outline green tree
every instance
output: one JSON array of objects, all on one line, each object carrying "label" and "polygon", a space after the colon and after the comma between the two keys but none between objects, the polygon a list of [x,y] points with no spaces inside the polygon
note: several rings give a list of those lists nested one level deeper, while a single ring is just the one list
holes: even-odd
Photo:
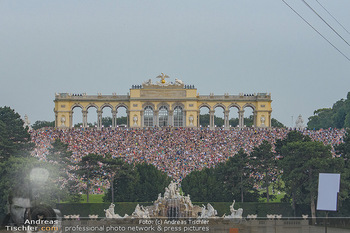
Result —
[{"label": "green tree", "polygon": [[214,201],[218,202],[235,200],[248,201],[258,201],[258,195],[257,190],[253,188],[254,184],[252,179],[250,178],[249,157],[242,149],[237,154],[227,160],[226,162],[218,164],[215,168],[205,168],[200,171],[193,171],[184,178],[181,184],[183,191],[191,195],[193,201]]},{"label": "green tree", "polygon": [[229,125],[232,127],[236,127],[239,126],[239,119],[237,118],[231,118],[229,121]]},{"label": "green tree", "polygon": [[[200,125],[203,127],[208,127],[210,123],[210,118],[209,114],[202,114],[204,115],[200,115]],[[252,115],[244,119],[244,123],[246,127],[252,127],[252,126],[254,122],[254,116]],[[218,127],[222,127],[224,124],[224,120],[223,118],[214,116],[214,124]],[[271,123],[272,127],[278,127],[280,128],[285,127],[282,123],[277,120],[273,118],[272,117]],[[237,118],[231,118],[229,121],[229,125],[231,125],[233,127],[237,127],[239,124],[239,119]]]},{"label": "green tree", "polygon": [[244,125],[247,127],[252,127],[254,123],[254,116],[252,115],[248,116],[250,117],[244,118]]},{"label": "green tree", "polygon": [[31,167],[28,166],[37,161],[37,160],[31,157],[27,157],[23,158],[11,156],[6,161],[0,162],[0,215],[6,213],[6,206],[8,196],[10,192],[18,193],[20,190],[24,194],[29,197],[31,196],[30,189],[30,185],[29,174]]},{"label": "green tree", "polygon": [[[102,120],[102,124],[104,127],[108,127],[112,126],[112,118],[110,117],[103,117]],[[127,125],[127,117],[117,117],[117,125]]]},{"label": "green tree", "polygon": [[[271,127],[282,128],[286,127],[280,122],[274,118],[272,118],[271,121]],[[244,122],[247,127],[251,127],[252,126],[254,121],[253,122],[253,117],[252,115],[247,118],[244,118]],[[229,120],[229,124],[233,127],[237,127],[239,124],[239,119],[237,118],[232,118]]]},{"label": "green tree", "polygon": [[[102,124],[104,127],[108,127],[112,126],[112,119],[113,121],[112,117],[102,117]],[[117,117],[117,125],[127,125],[128,121],[128,118],[126,117]]]},{"label": "green tree", "polygon": [[218,127],[222,127],[224,124],[224,119],[223,118],[214,116],[214,125],[216,125]]},{"label": "green tree", "polygon": [[[91,128],[95,127],[96,123],[96,121],[94,124],[90,123],[87,123],[87,127],[91,127]],[[82,123],[78,123],[74,125],[75,128],[79,128],[82,127]]]},{"label": "green tree", "polygon": [[344,169],[341,174],[341,178],[340,197],[340,206],[339,210],[342,215],[345,216],[349,216],[350,214],[350,161],[350,129],[348,129],[343,139],[343,143],[342,143],[335,147],[336,152],[339,157],[343,160],[344,164]]},{"label": "green tree", "polygon": [[209,114],[202,114],[204,115],[200,115],[200,125],[203,127],[208,127],[210,123],[210,119]]},{"label": "green tree", "polygon": [[46,127],[55,127],[55,121],[36,121],[32,126],[33,129],[35,130]]},{"label": "green tree", "polygon": [[69,180],[68,174],[70,171],[69,166],[73,165],[72,161],[71,163],[72,152],[68,150],[68,145],[64,143],[60,139],[56,139],[51,145],[53,146],[49,150],[49,154],[45,156],[47,160],[52,167],[51,172],[56,177],[55,182],[60,189],[53,195],[57,198],[58,204],[61,199],[65,199],[72,200],[81,198],[81,195],[77,191],[76,186],[75,188],[76,183],[72,181],[66,183],[65,181]]},{"label": "green tree", "polygon": [[309,117],[308,128],[311,129],[315,128],[316,129],[333,127],[338,128],[343,128],[350,127],[350,92],[348,92],[346,100],[342,99],[336,102],[332,107],[333,108],[325,108],[319,109],[315,111],[313,116]]},{"label": "green tree", "polygon": [[104,127],[108,127],[112,126],[112,118],[110,117],[103,117],[102,120],[102,124]]},{"label": "green tree", "polygon": [[[300,131],[292,130],[294,131],[290,131],[284,139],[277,139],[276,143],[275,144],[275,149],[278,156],[282,156],[282,148],[288,144],[288,143],[297,142],[310,142],[311,138],[307,135],[303,135]],[[295,188],[299,186],[299,185],[297,181],[292,179],[285,181],[284,179],[285,185],[283,189],[286,193],[286,194],[283,200],[287,200],[291,199],[292,201],[292,207],[294,212],[294,216],[296,216],[296,202],[297,192],[301,192]],[[279,161],[278,166],[281,167],[281,163]]]},{"label": "green tree", "polygon": [[63,170],[62,173],[66,173],[67,167],[67,166],[72,164],[71,162],[72,152],[68,150],[68,145],[64,143],[59,139],[55,139],[55,141],[51,143],[52,148],[49,148],[49,153],[46,157],[47,160],[50,161],[54,162],[56,164]]},{"label": "green tree", "polygon": [[127,117],[118,117],[117,120],[117,125],[127,125]]},{"label": "green tree", "polygon": [[81,179],[85,182],[86,182],[86,187],[87,203],[89,203],[89,196],[91,188],[91,181],[95,178],[101,178],[103,175],[103,171],[101,167],[102,162],[100,162],[104,160],[102,156],[91,153],[81,158],[83,159],[78,163],[78,169],[73,172],[82,178]]},{"label": "green tree", "polygon": [[10,152],[13,150],[11,144],[9,140],[9,138],[5,125],[6,124],[2,122],[0,118],[0,162],[11,154]]},{"label": "green tree", "polygon": [[[9,193],[22,193],[31,199],[35,204],[45,204],[53,206],[57,201],[55,197],[56,194],[60,189],[56,182],[57,177],[51,164],[37,159],[31,156],[25,157],[12,156],[8,159],[0,164],[0,213],[4,213],[4,210]],[[38,179],[42,177],[46,179]]]},{"label": "green tree", "polygon": [[137,185],[135,190],[138,196],[138,201],[152,201],[156,199],[157,199],[158,194],[164,191],[165,187],[169,185],[171,179],[167,175],[165,172],[162,172],[155,167],[154,165],[145,163],[139,163],[141,164],[136,164],[136,166],[135,167],[139,175],[139,185]]},{"label": "green tree", "polygon": [[315,129],[317,130],[321,128],[326,128],[333,127],[332,116],[332,109],[328,108],[324,108],[322,109],[321,109],[314,111],[314,116],[309,117],[308,126],[309,129]]},{"label": "green tree", "polygon": [[[250,116],[246,118],[244,118],[244,124],[246,127],[250,127],[252,126],[254,122],[253,115]],[[237,127],[239,124],[239,119],[237,118],[232,118],[229,120],[229,124],[233,127]]]},{"label": "green tree", "polygon": [[345,102],[345,107],[344,107],[346,112],[346,116],[344,122],[344,126],[342,127],[346,128],[350,128],[350,92],[348,92],[346,101]]},{"label": "green tree", "polygon": [[[165,188],[169,185],[171,179],[164,172],[160,171],[153,165],[145,163],[137,164],[134,167],[130,166],[126,166],[126,169],[119,175],[115,177],[114,182],[115,189],[114,190],[115,194],[115,198],[119,201],[152,201],[156,200],[159,193],[163,192]],[[111,196],[111,189],[109,189],[107,194],[104,199],[104,201],[110,200]]]},{"label": "green tree", "polygon": [[344,159],[346,167],[349,167],[350,169],[350,129],[348,129],[343,139],[343,143],[342,143],[337,146],[335,146],[336,153]]},{"label": "green tree", "polygon": [[332,108],[333,114],[332,119],[334,127],[337,128],[343,128],[345,123],[346,115],[347,115],[346,106],[344,100],[342,99],[343,100],[337,101],[333,106],[333,110]]},{"label": "green tree", "polygon": [[[138,198],[136,193],[135,192],[136,185],[140,184],[139,183],[139,175],[137,171],[133,165],[127,164],[126,163],[125,168],[126,171],[122,173],[115,177],[113,184],[114,199],[119,201],[122,202],[136,201]],[[110,201],[112,197],[112,189],[108,189],[103,198],[104,202],[110,202]]]},{"label": "green tree", "polygon": [[11,156],[23,156],[25,152],[29,151],[33,148],[33,144],[30,141],[30,134],[28,133],[28,129],[23,127],[24,123],[19,114],[9,107],[0,107],[0,127],[1,131],[0,136],[0,161],[8,159]]},{"label": "green tree", "polygon": [[[203,127],[208,127],[210,124],[210,115],[208,114],[202,114],[204,115],[200,115],[200,125]],[[214,116],[214,124],[218,127],[222,127],[224,124],[224,119],[220,117]]]},{"label": "green tree", "polygon": [[[1,155],[0,166],[0,206],[5,208],[7,199],[9,192],[16,193],[21,192],[32,198],[32,200],[45,204],[52,204],[57,202],[53,197],[58,193],[60,189],[56,182],[55,169],[52,163],[40,161],[29,154],[33,147],[33,143],[30,142],[30,136],[28,132],[28,128],[23,127],[23,122],[18,113],[8,107],[0,108],[0,151]],[[37,171],[46,175],[46,179],[45,183],[38,183],[39,181]],[[3,211],[2,207],[0,211]]]},{"label": "green tree", "polygon": [[277,154],[280,155],[282,151],[282,147],[288,144],[288,143],[301,141],[302,142],[312,141],[311,140],[310,136],[304,135],[299,131],[295,130],[292,131],[290,131],[284,139],[277,139],[275,145],[275,149]]},{"label": "green tree", "polygon": [[225,197],[225,201],[237,200],[241,200],[242,203],[244,200],[253,201],[258,201],[258,196],[257,189],[253,188],[254,184],[253,180],[250,176],[251,171],[250,158],[247,153],[245,153],[243,149],[240,149],[237,154],[230,158],[224,163],[219,164],[215,170],[217,170],[217,176],[218,180],[222,182],[222,188],[225,193],[234,195],[226,198]]},{"label": "green tree", "polygon": [[23,172],[27,170],[26,166],[32,164],[32,161],[37,161],[37,159],[31,158],[29,153],[34,145],[30,141],[30,134],[27,132],[28,128],[23,128],[23,122],[19,114],[9,107],[0,107],[0,214],[4,213],[9,192],[23,188],[22,191],[28,194],[28,183],[24,177],[29,175]]},{"label": "green tree", "polygon": [[339,159],[332,159],[330,150],[330,146],[325,146],[322,142],[310,141],[297,141],[293,142],[289,142],[282,146],[281,151],[282,158],[279,162],[279,166],[283,171],[282,178],[285,183],[287,195],[293,198],[293,205],[295,209],[295,203],[309,203],[312,217],[316,218],[316,208],[315,203],[317,192],[318,179],[319,173],[333,172],[339,169],[341,165]]},{"label": "green tree", "polygon": [[278,168],[277,170],[276,158],[275,154],[272,151],[272,146],[269,142],[264,140],[257,148],[256,146],[250,156],[253,158],[251,164],[254,168],[255,169],[253,169],[256,175],[258,175],[263,176],[261,180],[263,185],[261,185],[265,188],[267,201],[268,203],[270,200],[270,195],[269,190],[270,184],[276,179]]},{"label": "green tree", "polygon": [[205,168],[200,171],[193,171],[184,178],[181,183],[182,190],[186,193],[191,195],[192,201],[202,202],[219,201],[225,201],[225,197],[222,195],[226,195],[226,193],[222,192],[222,188],[221,183],[217,178],[216,173],[214,168]]},{"label": "green tree", "polygon": [[241,193],[241,201],[243,204],[244,200],[244,194],[247,193],[251,193],[250,191],[253,186],[253,183],[250,177],[250,173],[249,158],[247,153],[245,153],[243,149],[240,149],[237,154],[233,157],[231,157],[227,163],[231,168],[230,163],[231,163],[233,168],[235,164],[236,170],[235,168],[234,174],[237,174],[239,177],[239,185]]},{"label": "green tree", "polygon": [[[111,127],[112,125],[112,118],[110,117],[103,117],[102,119],[102,123],[103,127]],[[118,126],[123,125],[127,125],[127,117],[117,117],[117,124]],[[95,123],[87,123],[88,127],[95,127],[97,124],[97,122],[93,122]],[[81,127],[82,125],[82,123],[78,123],[73,126],[75,127]]]},{"label": "green tree", "polygon": [[103,169],[106,174],[106,178],[109,180],[110,184],[110,188],[111,192],[110,191],[111,196],[110,200],[112,203],[115,202],[115,196],[114,198],[115,192],[115,180],[123,175],[125,175],[129,172],[130,166],[124,161],[120,158],[112,158],[111,154],[106,154],[106,155],[103,161]]},{"label": "green tree", "polygon": [[280,122],[274,118],[272,118],[271,121],[271,127],[278,128],[285,128],[285,125],[284,125]]}]

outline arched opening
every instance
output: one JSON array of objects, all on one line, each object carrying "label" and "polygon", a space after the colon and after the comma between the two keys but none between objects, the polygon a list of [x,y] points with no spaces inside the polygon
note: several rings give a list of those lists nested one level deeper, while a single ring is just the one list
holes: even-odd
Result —
[{"label": "arched opening", "polygon": [[166,106],[161,106],[159,109],[159,125],[160,127],[164,127],[168,126],[168,110]]},{"label": "arched opening", "polygon": [[199,126],[202,127],[209,127],[210,125],[210,117],[209,115],[210,107],[206,105],[204,105],[199,107],[200,112],[199,115]]},{"label": "arched opening", "polygon": [[150,106],[146,106],[144,109],[144,126],[147,127],[153,127],[153,118],[154,112],[152,107]]},{"label": "arched opening", "polygon": [[246,105],[243,107],[244,113],[244,127],[254,127],[254,107],[251,105]]},{"label": "arched opening", "polygon": [[119,105],[121,106],[117,106],[116,111],[117,109],[117,114],[116,118],[117,116],[116,123],[117,127],[128,127],[128,122],[127,107],[123,105]]},{"label": "arched opening", "polygon": [[113,119],[112,115],[113,107],[109,105],[105,105],[101,107],[102,113],[102,127],[104,128],[108,128],[112,127],[113,123]]},{"label": "arched opening", "polygon": [[173,115],[174,117],[174,127],[183,127],[184,125],[184,115],[183,108],[180,106],[176,106],[174,109]]},{"label": "arched opening", "polygon": [[230,106],[229,109],[229,123],[230,127],[239,127],[239,110],[238,106]]},{"label": "arched opening", "polygon": [[82,108],[81,106],[74,106],[72,109],[72,127],[82,127],[83,123],[83,119]]},{"label": "arched opening", "polygon": [[98,119],[97,114],[97,108],[98,110],[97,106],[91,105],[87,107],[87,127],[91,127],[91,128],[93,127],[97,128],[97,123]]},{"label": "arched opening", "polygon": [[224,112],[225,110],[224,106],[218,105],[214,107],[214,127],[218,128],[222,128],[224,125]]}]

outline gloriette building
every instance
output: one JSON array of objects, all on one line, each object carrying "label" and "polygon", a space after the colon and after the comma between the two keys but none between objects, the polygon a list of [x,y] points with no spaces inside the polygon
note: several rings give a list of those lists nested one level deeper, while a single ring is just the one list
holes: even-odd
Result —
[{"label": "gloriette building", "polygon": [[175,79],[175,82],[168,82],[164,79],[169,77],[163,73],[157,77],[161,79],[155,83],[150,79],[141,85],[133,85],[127,95],[119,95],[115,94],[109,95],[95,95],[59,93],[55,95],[55,126],[59,128],[73,128],[73,109],[80,108],[82,112],[82,127],[87,127],[87,115],[91,108],[95,108],[97,112],[97,127],[99,130],[102,126],[102,114],[104,110],[110,108],[112,115],[112,127],[117,127],[117,114],[118,108],[123,107],[126,109],[128,121],[127,127],[133,128],[156,127],[199,127],[199,116],[201,108],[208,108],[210,117],[210,128],[214,130],[214,113],[217,108],[223,109],[224,113],[224,128],[229,130],[229,114],[232,109],[238,111],[239,127],[244,127],[244,110],[248,107],[253,110],[254,122],[255,127],[271,127],[271,94],[266,93],[230,95],[227,93],[223,95],[199,95],[196,88],[192,85],[186,85],[181,80]]}]

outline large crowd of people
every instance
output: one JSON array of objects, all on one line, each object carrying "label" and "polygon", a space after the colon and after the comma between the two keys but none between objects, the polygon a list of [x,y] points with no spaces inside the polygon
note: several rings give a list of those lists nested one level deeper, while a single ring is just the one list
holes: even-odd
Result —
[{"label": "large crowd of people", "polygon": [[[45,128],[43,129],[35,130],[31,132],[32,140],[36,145],[32,155],[40,159],[45,160],[52,142],[56,139],[60,139],[64,143],[68,144],[68,148],[72,153],[71,162],[78,163],[82,157],[90,153],[102,155],[109,153],[113,158],[120,157],[129,163],[137,163],[146,162],[155,166],[160,170],[165,172],[176,181],[180,181],[188,174],[192,171],[201,169],[205,167],[212,167],[234,155],[242,148],[249,154],[252,150],[266,140],[273,145],[277,139],[283,139],[292,129],[276,128],[267,129],[259,128],[251,128],[224,130],[194,129],[186,128],[163,128],[141,129],[121,128],[117,129],[105,128],[101,130],[77,128],[73,129],[63,129]],[[332,152],[335,156],[334,146],[341,143],[345,134],[345,129],[340,130],[331,128],[320,130],[302,130],[303,134],[309,136],[314,140],[319,141],[332,146]],[[95,187],[106,186],[108,182],[101,181],[95,181]]]}]

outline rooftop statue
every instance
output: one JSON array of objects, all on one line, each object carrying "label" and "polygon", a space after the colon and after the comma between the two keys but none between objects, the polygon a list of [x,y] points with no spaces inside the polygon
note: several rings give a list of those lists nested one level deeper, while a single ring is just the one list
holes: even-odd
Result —
[{"label": "rooftop statue", "polygon": [[160,76],[159,74],[156,78],[160,78],[160,81],[155,82],[157,83],[152,83],[152,80],[150,79],[142,83],[142,86],[145,87],[160,87],[158,86],[165,87],[182,87],[184,86],[184,82],[182,80],[175,78],[175,83],[171,82],[168,82],[164,79],[169,78],[170,78],[169,76],[163,73],[162,72]]},{"label": "rooftop statue", "polygon": [[150,79],[144,82],[143,83],[144,86],[152,85],[152,80]]},{"label": "rooftop statue", "polygon": [[183,81],[176,78],[175,79],[175,85],[183,85],[184,84]]},{"label": "rooftop statue", "polygon": [[161,83],[164,84],[166,83],[165,78],[169,78],[169,76],[164,74],[165,73],[160,73],[162,74],[158,76],[155,78],[160,78],[161,79]]}]

